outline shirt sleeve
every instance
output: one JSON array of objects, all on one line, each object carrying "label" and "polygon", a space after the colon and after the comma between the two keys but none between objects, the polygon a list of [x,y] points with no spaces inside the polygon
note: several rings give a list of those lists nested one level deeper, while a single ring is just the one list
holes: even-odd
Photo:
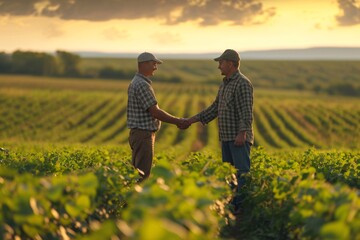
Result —
[{"label": "shirt sleeve", "polygon": [[253,113],[253,88],[251,83],[247,81],[244,81],[244,82],[238,85],[238,89],[235,92],[235,98],[237,109],[240,114],[239,115],[240,119],[239,128],[239,132],[242,131],[249,131],[252,129]]},{"label": "shirt sleeve", "polygon": [[137,97],[139,100],[142,106],[145,111],[149,109],[150,107],[155,105],[158,103],[156,99],[154,91],[150,84],[143,83],[138,85]]},{"label": "shirt sleeve", "polygon": [[198,118],[199,118],[201,123],[203,124],[207,124],[208,123],[214,119],[218,116],[218,112],[219,96],[219,92],[215,100],[209,107],[198,114]]}]

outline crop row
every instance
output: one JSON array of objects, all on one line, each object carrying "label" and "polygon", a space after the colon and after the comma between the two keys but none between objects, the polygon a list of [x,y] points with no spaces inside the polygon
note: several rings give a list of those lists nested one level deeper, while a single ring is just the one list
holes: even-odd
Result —
[{"label": "crop row", "polygon": [[146,239],[150,236],[157,239],[212,239],[218,237],[229,238],[234,233],[243,238],[300,239],[322,239],[326,238],[339,239],[357,239],[360,235],[360,200],[357,192],[360,187],[358,177],[359,152],[340,152],[335,151],[321,152],[311,149],[301,153],[269,155],[263,148],[254,148],[252,152],[252,168],[250,173],[245,176],[247,182],[241,193],[243,201],[241,214],[236,222],[227,205],[231,197],[230,186],[234,178],[235,168],[221,162],[218,152],[194,153],[183,158],[181,150],[173,152],[166,150],[156,155],[154,167],[150,179],[140,184],[136,183],[138,174],[130,165],[130,154],[128,148],[110,147],[98,147],[43,145],[7,145],[7,149],[0,150],[0,216],[1,230],[4,239],[23,238],[69,238],[82,237],[88,239],[95,239],[99,236],[117,236],[123,239]]},{"label": "crop row", "polygon": [[[92,92],[67,92],[37,91],[3,94],[0,98],[1,107],[0,132],[0,139],[11,139],[15,141],[64,142],[100,144],[123,144],[127,142],[128,131],[126,125],[126,105],[127,99],[125,90],[116,93]],[[359,132],[360,112],[357,105],[346,103],[339,103],[335,105],[329,105],[324,101],[307,101],[297,100],[281,101],[277,100],[271,101],[265,98],[260,98],[255,101],[254,112],[255,145],[270,148],[305,148],[311,146],[322,148],[341,147],[354,148],[358,147],[359,135],[353,133]],[[178,92],[172,91],[168,85],[164,84],[160,88],[157,95],[160,107],[174,115],[181,117],[190,117],[210,105],[213,100],[214,96],[210,94],[199,94],[207,91],[205,86],[202,92],[198,86],[188,93],[185,86],[181,88],[177,85]],[[216,120],[209,125],[203,126],[196,124],[185,131],[180,131],[174,126],[164,123],[157,135],[157,141],[160,147],[168,145],[174,146],[183,145],[189,150],[198,150],[209,146],[213,147],[217,146]],[[209,87],[209,92],[214,88]]]},{"label": "crop row", "polygon": [[[0,151],[0,227],[2,239],[26,238],[47,239],[63,239],[79,237],[87,239],[109,238],[116,235],[124,239],[144,239],[153,238],[174,239],[197,239],[201,237],[211,239],[217,236],[221,225],[225,224],[223,217],[228,211],[224,205],[229,201],[230,189],[226,182],[234,169],[215,160],[210,165],[205,160],[196,165],[190,163],[192,157],[182,163],[175,163],[170,154],[157,156],[152,173],[152,178],[141,185],[137,184],[138,174],[131,166],[127,150],[116,148],[49,147],[47,150],[27,147],[28,153],[11,145],[9,151]],[[208,177],[209,172],[216,173]],[[156,229],[151,228],[156,225]]]},{"label": "crop row", "polygon": [[360,218],[359,208],[360,204],[357,192],[360,186],[358,178],[359,172],[359,154],[355,152],[319,152],[310,149],[301,154],[296,154],[272,156],[259,149],[253,153],[252,164],[252,171],[246,176],[247,184],[242,190],[244,217],[240,231],[249,231],[247,237],[258,236],[262,238],[286,239],[357,239],[360,234],[359,230]]}]

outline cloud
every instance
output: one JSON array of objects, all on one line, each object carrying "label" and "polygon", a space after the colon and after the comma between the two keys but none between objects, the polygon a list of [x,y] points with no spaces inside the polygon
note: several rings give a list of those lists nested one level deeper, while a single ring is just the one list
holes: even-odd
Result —
[{"label": "cloud", "polygon": [[175,34],[168,32],[164,32],[160,33],[156,33],[150,36],[157,42],[157,43],[165,45],[168,45],[180,43],[182,40],[179,34]]},{"label": "cloud", "polygon": [[261,23],[265,21],[270,17],[274,16],[275,12],[275,8],[264,9],[262,3],[257,1],[249,0],[232,0],[226,1],[212,0],[204,1],[191,1],[193,2],[197,2],[202,4],[190,4],[183,6],[182,13],[179,17],[172,21],[167,21],[170,23],[177,23],[184,22],[190,20],[198,20],[201,25],[216,25],[224,21],[226,21],[234,25],[242,25],[257,24]]},{"label": "cloud", "polygon": [[336,19],[340,25],[345,26],[360,24],[360,1],[352,0],[338,0],[338,5],[342,12],[341,15],[336,16]]},{"label": "cloud", "polygon": [[41,1],[37,0],[0,0],[0,15],[10,15],[19,16],[32,15],[36,12],[35,5],[36,4]]},{"label": "cloud", "polygon": [[275,14],[275,9],[271,8],[265,9],[259,0],[144,0],[106,0],[102,1],[94,0],[0,0],[0,15],[28,16],[28,15],[54,17],[58,17],[62,19],[70,20],[106,21],[112,19],[128,19],[149,18],[162,20],[165,25],[177,24],[189,21],[196,21],[201,25],[215,25],[225,21],[237,25],[244,25],[262,23]]},{"label": "cloud", "polygon": [[63,30],[58,25],[54,24],[49,24],[43,31],[43,35],[47,38],[51,39],[52,38],[56,38],[64,35],[65,34]]},{"label": "cloud", "polygon": [[107,40],[115,41],[124,39],[128,38],[128,32],[124,30],[121,31],[113,27],[112,28],[108,28],[106,29],[102,32],[104,36]]}]

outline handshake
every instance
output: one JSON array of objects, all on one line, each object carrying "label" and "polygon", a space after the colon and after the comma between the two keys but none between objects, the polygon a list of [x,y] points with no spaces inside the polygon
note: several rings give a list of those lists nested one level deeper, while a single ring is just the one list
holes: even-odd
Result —
[{"label": "handshake", "polygon": [[178,128],[183,130],[189,128],[187,127],[191,126],[191,124],[196,122],[197,121],[195,117],[191,117],[193,118],[178,118],[178,119],[176,123],[176,124]]}]

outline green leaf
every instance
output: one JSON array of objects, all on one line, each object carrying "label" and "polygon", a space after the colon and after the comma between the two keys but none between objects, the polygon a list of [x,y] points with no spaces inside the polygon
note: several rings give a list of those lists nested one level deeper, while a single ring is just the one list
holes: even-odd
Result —
[{"label": "green leaf", "polygon": [[75,205],[72,203],[67,203],[69,204],[65,204],[65,209],[69,215],[75,218],[80,216],[81,214],[81,209],[80,209]]},{"label": "green leaf", "polygon": [[347,219],[349,215],[350,211],[350,205],[348,204],[344,204],[342,205],[336,209],[335,215],[337,220],[343,220],[343,221]]},{"label": "green leaf", "polygon": [[30,196],[29,196],[20,195],[25,193],[19,193],[21,194],[17,195],[17,198],[12,200],[14,205],[12,210],[13,210],[23,215],[29,215],[33,214],[32,208],[30,206]]},{"label": "green leaf", "polygon": [[328,223],[323,226],[320,231],[320,234],[323,239],[335,239],[333,240],[349,239],[350,232],[349,227],[343,222],[341,222],[337,221],[339,222],[334,222]]},{"label": "green leaf", "polygon": [[112,237],[116,235],[119,231],[116,227],[115,223],[111,221],[106,221],[100,225],[99,229],[93,230],[93,228],[89,235],[88,233],[86,236],[79,237],[76,239],[83,240],[89,240],[108,239],[112,239]]},{"label": "green leaf", "polygon": [[85,195],[82,195],[77,198],[76,199],[76,203],[77,207],[83,211],[89,209],[91,205],[91,202],[89,197]]},{"label": "green leaf", "polygon": [[79,178],[78,182],[80,186],[78,187],[80,188],[79,191],[86,194],[91,194],[89,195],[93,196],[95,195],[99,184],[98,181],[97,177],[92,173],[88,173],[88,174],[79,177]]},{"label": "green leaf", "polygon": [[38,229],[32,226],[26,224],[25,223],[22,227],[25,233],[30,237],[35,237],[38,233],[39,235],[39,233]]},{"label": "green leaf", "polygon": [[44,217],[40,215],[30,215],[32,216],[28,216],[26,220],[30,225],[40,227],[44,225]]},{"label": "green leaf", "polygon": [[51,186],[49,190],[46,193],[46,197],[52,201],[59,201],[63,195],[64,187],[62,184],[58,184],[60,185],[55,185]]},{"label": "green leaf", "polygon": [[6,178],[11,179],[16,176],[17,172],[15,170],[1,166],[0,169],[0,176]]},{"label": "green leaf", "polygon": [[172,178],[174,174],[171,172],[170,168],[171,167],[162,163],[161,165],[158,165],[154,167],[152,171],[152,175],[157,178],[160,177],[164,179],[167,181]]}]

